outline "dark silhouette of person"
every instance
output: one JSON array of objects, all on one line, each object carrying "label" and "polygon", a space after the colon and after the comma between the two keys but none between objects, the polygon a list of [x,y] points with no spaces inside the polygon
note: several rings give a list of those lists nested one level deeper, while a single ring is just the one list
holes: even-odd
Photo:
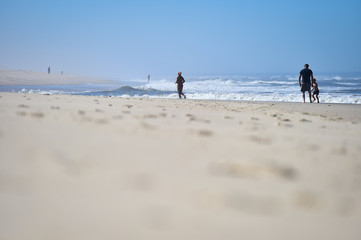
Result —
[{"label": "dark silhouette of person", "polygon": [[[309,64],[305,64],[303,69],[300,72],[298,80],[299,80],[299,84],[301,88],[301,92],[303,93],[303,101],[305,104],[305,91],[307,91],[309,95],[310,104],[311,102],[312,104],[311,93],[311,80],[314,81],[313,73],[311,69],[309,69]],[[301,76],[302,78],[302,84],[301,81]]]},{"label": "dark silhouette of person", "polygon": [[147,78],[148,80],[148,84],[150,80],[150,73]]},{"label": "dark silhouette of person", "polygon": [[48,74],[50,74],[50,65],[48,68]]},{"label": "dark silhouette of person", "polygon": [[[312,83],[312,88],[313,92],[312,94],[313,102],[315,102],[317,97],[317,102],[318,104],[319,102],[319,92],[318,83],[316,82],[316,78],[314,78],[314,81]],[[316,99],[315,97],[316,95]]]},{"label": "dark silhouette of person", "polygon": [[181,76],[182,72],[178,72],[178,74],[175,84],[177,84],[177,88],[180,100],[181,99],[182,94],[185,100],[186,98],[187,97],[183,94],[182,90],[183,92],[183,85],[185,82],[184,78]]}]

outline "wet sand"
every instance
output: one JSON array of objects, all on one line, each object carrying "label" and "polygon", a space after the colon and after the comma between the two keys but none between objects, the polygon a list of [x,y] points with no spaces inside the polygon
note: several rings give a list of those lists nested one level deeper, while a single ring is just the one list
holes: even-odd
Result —
[{"label": "wet sand", "polygon": [[361,233],[361,105],[258,102],[238,102],[167,99],[132,99],[100,97],[0,93],[0,239],[198,239],[360,239]]}]

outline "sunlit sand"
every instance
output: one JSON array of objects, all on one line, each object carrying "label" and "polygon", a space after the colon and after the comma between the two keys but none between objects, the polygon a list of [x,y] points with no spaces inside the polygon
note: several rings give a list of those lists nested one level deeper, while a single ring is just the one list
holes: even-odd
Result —
[{"label": "sunlit sand", "polygon": [[20,93],[0,93],[0,239],[7,239],[174,239],[340,239],[339,236],[346,236],[350,239],[358,239],[361,233],[359,225],[361,218],[361,144],[361,105],[254,102],[203,101],[171,99],[133,99],[102,97],[24,94]]}]

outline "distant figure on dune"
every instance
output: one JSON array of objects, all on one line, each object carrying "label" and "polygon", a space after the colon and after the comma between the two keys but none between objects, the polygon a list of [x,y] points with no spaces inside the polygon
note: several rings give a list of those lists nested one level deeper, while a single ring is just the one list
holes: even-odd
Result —
[{"label": "distant figure on dune", "polygon": [[48,68],[48,74],[50,74],[50,65]]},{"label": "distant figure on dune", "polygon": [[[317,82],[316,84],[316,79],[315,77],[312,83],[312,87],[313,93],[312,92],[313,101],[314,103],[316,99],[317,97],[317,103],[319,103],[319,99],[318,94],[319,96],[319,90]],[[315,97],[316,95],[316,98]]]},{"label": "distant figure on dune", "polygon": [[187,97],[183,94],[182,90],[183,92],[183,83],[185,83],[185,81],[183,77],[181,76],[182,72],[178,72],[178,76],[175,83],[176,84],[178,85],[177,88],[179,96],[180,100],[181,99],[181,95],[185,96],[184,97],[185,100],[186,98]]},{"label": "distant figure on dune", "polygon": [[[299,84],[301,88],[301,92],[303,93],[303,101],[305,104],[305,91],[308,91],[310,103],[312,103],[311,96],[311,80],[312,78],[312,83],[314,79],[312,70],[310,69],[309,68],[309,64],[305,64],[303,69],[300,72],[298,80],[299,80]],[[302,84],[301,81],[301,76],[302,78]]]},{"label": "distant figure on dune", "polygon": [[150,80],[150,73],[147,78],[148,78],[148,84]]}]

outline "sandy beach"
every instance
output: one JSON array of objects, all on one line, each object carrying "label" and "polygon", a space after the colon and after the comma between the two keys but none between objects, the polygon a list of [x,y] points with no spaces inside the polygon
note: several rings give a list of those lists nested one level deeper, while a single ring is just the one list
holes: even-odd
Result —
[{"label": "sandy beach", "polygon": [[361,105],[284,103],[274,102],[240,102],[162,99],[149,99],[25,94],[0,92],[0,239],[227,239],[359,239],[361,235]]},{"label": "sandy beach", "polygon": [[67,75],[63,75],[59,73],[53,73],[49,74],[44,72],[38,72],[19,70],[0,70],[0,86],[3,85],[63,85],[86,84],[91,83],[96,84],[100,84],[115,83],[111,81],[98,78]]}]

